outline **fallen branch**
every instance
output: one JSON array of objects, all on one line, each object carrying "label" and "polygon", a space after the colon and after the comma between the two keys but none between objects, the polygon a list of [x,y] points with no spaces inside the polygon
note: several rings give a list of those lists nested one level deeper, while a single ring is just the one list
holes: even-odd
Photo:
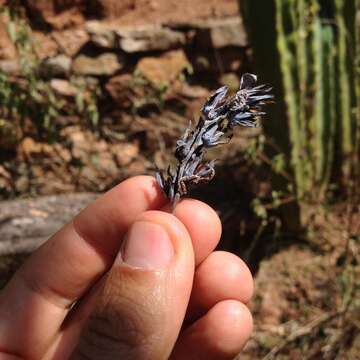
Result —
[{"label": "fallen branch", "polygon": [[84,193],[86,194],[72,194],[48,196],[25,200],[17,200],[0,202],[0,256],[32,252],[54,233],[59,229],[88,204],[96,199],[96,194]]}]

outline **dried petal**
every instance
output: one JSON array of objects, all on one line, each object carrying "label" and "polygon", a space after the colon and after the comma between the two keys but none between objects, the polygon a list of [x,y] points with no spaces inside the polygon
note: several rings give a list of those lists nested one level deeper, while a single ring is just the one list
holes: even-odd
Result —
[{"label": "dried petal", "polygon": [[257,81],[257,76],[253,74],[248,73],[244,73],[242,77],[240,83],[240,89],[250,89],[254,87]]},{"label": "dried petal", "polygon": [[225,110],[224,105],[223,107],[225,99],[228,92],[228,86],[224,86],[220,88],[212,95],[211,95],[205,104],[202,110],[203,116],[204,114],[205,119],[211,120],[221,115],[221,112]]}]

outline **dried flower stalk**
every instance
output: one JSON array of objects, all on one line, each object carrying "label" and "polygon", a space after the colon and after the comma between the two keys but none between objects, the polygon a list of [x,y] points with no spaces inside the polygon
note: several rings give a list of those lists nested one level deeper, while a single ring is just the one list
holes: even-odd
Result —
[{"label": "dried flower stalk", "polygon": [[266,113],[262,111],[263,106],[273,100],[273,95],[270,94],[271,88],[265,85],[260,85],[256,86],[257,79],[256,75],[246,73],[242,77],[239,91],[233,96],[228,97],[228,87],[225,86],[220,88],[209,97],[202,109],[199,121],[194,129],[191,122],[181,138],[177,142],[175,156],[178,162],[175,173],[169,165],[166,175],[159,170],[156,174],[157,182],[172,203],[174,208],[180,197],[188,193],[190,188],[198,184],[207,183],[215,176],[215,171],[214,167],[216,160],[212,160],[205,163],[203,159],[206,149],[222,144],[226,144],[231,140],[234,126],[252,127],[256,127],[259,119]]}]

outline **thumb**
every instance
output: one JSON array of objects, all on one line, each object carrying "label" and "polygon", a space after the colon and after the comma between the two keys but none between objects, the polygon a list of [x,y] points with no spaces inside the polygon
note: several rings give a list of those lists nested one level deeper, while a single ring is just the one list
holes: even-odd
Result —
[{"label": "thumb", "polygon": [[85,327],[78,346],[73,355],[72,359],[143,359],[168,359],[178,336],[184,318],[190,295],[194,271],[194,255],[190,237],[185,227],[177,218],[170,214],[158,211],[150,211],[143,214],[134,222],[124,239],[122,249],[114,263],[98,295],[95,307]]}]

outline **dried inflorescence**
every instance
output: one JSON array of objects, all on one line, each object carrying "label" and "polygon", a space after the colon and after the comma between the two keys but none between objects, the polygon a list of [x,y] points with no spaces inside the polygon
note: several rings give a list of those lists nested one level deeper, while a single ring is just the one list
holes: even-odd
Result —
[{"label": "dried inflorescence", "polygon": [[187,194],[191,186],[209,182],[215,175],[214,164],[215,166],[215,160],[204,162],[204,154],[206,149],[222,144],[228,143],[232,136],[232,131],[235,126],[252,127],[256,127],[258,119],[266,113],[262,111],[262,107],[273,100],[273,95],[270,94],[271,88],[265,85],[256,86],[257,78],[255,75],[246,73],[242,77],[239,91],[233,96],[228,96],[228,88],[225,86],[220,88],[208,98],[202,110],[200,118],[195,128],[192,128],[191,122],[182,137],[178,140],[175,152],[175,156],[178,162],[175,173],[169,166],[165,175],[159,170],[156,175],[157,181],[166,195],[175,206],[180,197]]}]

